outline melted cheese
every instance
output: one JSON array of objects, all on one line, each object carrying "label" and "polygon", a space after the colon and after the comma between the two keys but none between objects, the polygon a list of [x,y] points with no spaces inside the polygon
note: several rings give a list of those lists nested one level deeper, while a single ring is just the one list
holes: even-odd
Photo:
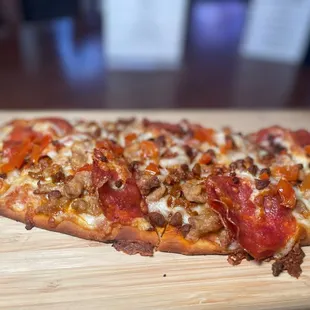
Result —
[{"label": "melted cheese", "polygon": [[92,228],[93,229],[97,227],[99,223],[105,220],[106,219],[104,215],[96,216],[91,215],[84,213],[80,214],[77,216],[84,221],[87,225],[88,228]]},{"label": "melted cheese", "polygon": [[25,210],[26,206],[26,205],[18,201],[16,202],[11,206],[13,210],[18,212],[23,211]]},{"label": "melted cheese", "polygon": [[163,167],[171,167],[184,164],[189,164],[189,159],[184,150],[179,146],[174,146],[170,149],[172,153],[176,153],[177,155],[176,157],[172,158],[164,158],[160,160],[160,165]]},{"label": "melted cheese", "polygon": [[158,201],[154,202],[150,202],[148,205],[148,211],[151,212],[157,212],[161,214],[167,219],[171,211],[170,210],[167,204],[167,197],[163,197]]},{"label": "melted cheese", "polygon": [[187,212],[185,208],[180,206],[177,206],[172,209],[172,214],[174,214],[178,212],[182,215],[183,224],[187,224],[189,223],[189,219],[190,215]]}]

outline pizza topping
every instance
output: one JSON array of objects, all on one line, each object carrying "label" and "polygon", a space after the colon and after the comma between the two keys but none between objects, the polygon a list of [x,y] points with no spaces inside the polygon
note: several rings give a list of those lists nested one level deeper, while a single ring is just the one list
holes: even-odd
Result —
[{"label": "pizza topping", "polygon": [[145,171],[151,174],[156,175],[160,174],[160,171],[158,165],[154,164],[155,163],[150,163],[145,169]]},{"label": "pizza topping", "polygon": [[179,227],[182,226],[183,221],[182,214],[179,212],[177,212],[173,214],[169,222],[169,224],[175,227]]},{"label": "pizza topping", "polygon": [[200,203],[204,203],[207,201],[206,192],[205,192],[203,184],[201,184],[201,182],[197,180],[189,180],[191,181],[186,181],[185,183],[181,185],[182,191],[185,197],[188,201]]},{"label": "pizza topping", "polygon": [[294,140],[295,138],[296,143],[302,147],[307,147],[305,146],[310,145],[310,132],[306,130],[298,130],[294,132],[292,132],[292,133]]},{"label": "pizza topping", "polygon": [[288,181],[297,181],[299,177],[300,167],[299,163],[295,165],[291,166],[276,166],[272,168],[272,174],[277,177],[283,177]]},{"label": "pizza topping", "polygon": [[54,183],[59,183],[64,181],[66,177],[65,176],[64,172],[61,170],[58,171],[51,175],[52,181]]},{"label": "pizza topping", "polygon": [[253,165],[253,164],[249,166],[248,170],[253,176],[257,176],[256,175],[258,171],[258,166],[257,165]]},{"label": "pizza topping", "polygon": [[84,213],[87,212],[88,208],[88,204],[84,199],[78,198],[79,199],[75,199],[71,204],[72,210],[73,208],[76,212],[80,213]]},{"label": "pizza topping", "polygon": [[166,187],[162,184],[157,188],[150,193],[147,197],[147,202],[153,202],[158,201],[165,195],[166,191]]},{"label": "pizza topping", "polygon": [[142,154],[142,158],[150,160],[150,159],[156,161],[158,160],[159,153],[157,145],[152,141],[142,141],[140,144],[139,149],[140,149]]},{"label": "pizza topping", "polygon": [[234,253],[229,255],[227,260],[230,264],[234,266],[239,265],[242,261],[243,260],[247,257],[246,256],[247,253],[243,251],[241,251],[239,250]]},{"label": "pizza topping", "polygon": [[277,186],[277,190],[281,198],[281,204],[288,208],[294,208],[296,204],[296,197],[295,192],[293,188],[289,182],[284,179],[282,179],[278,182]]},{"label": "pizza topping", "polygon": [[47,193],[49,199],[57,199],[61,197],[62,197],[62,195],[60,191],[58,190],[53,190],[49,192],[48,191],[48,195]]},{"label": "pizza topping", "polygon": [[199,177],[200,177],[201,173],[201,167],[199,163],[197,163],[193,166],[192,171],[194,175],[194,176]]},{"label": "pizza topping", "polygon": [[202,237],[211,232],[214,232],[220,230],[223,226],[223,225],[217,213],[216,213],[211,209],[207,207],[205,207],[202,213],[196,216],[193,216],[189,218],[189,223],[191,226],[191,228],[189,232],[186,237],[188,239],[193,241],[197,241],[200,237]]},{"label": "pizza topping", "polygon": [[245,162],[243,159],[239,159],[235,161],[231,163],[230,163],[229,167],[231,171],[235,171],[237,169],[241,171],[245,170],[246,169]]},{"label": "pizza topping", "polygon": [[84,142],[77,141],[73,143],[71,150],[72,150],[72,154],[71,159],[70,158],[72,168],[75,170],[83,166],[87,163],[88,158],[86,152],[87,148],[88,150],[88,145]]},{"label": "pizza topping", "polygon": [[154,251],[154,247],[151,243],[138,240],[118,240],[114,241],[113,246],[117,251],[121,251],[127,254],[132,255],[139,254],[142,256],[153,256]]},{"label": "pizza topping", "polygon": [[59,118],[51,117],[53,118],[40,118],[35,121],[38,122],[49,122],[55,125],[57,128],[58,129],[56,133],[57,134],[60,136],[65,135],[67,135],[73,132],[74,129],[72,125],[67,121],[63,119]]},{"label": "pizza topping", "polygon": [[301,274],[302,270],[300,266],[303,262],[305,255],[303,251],[297,243],[290,252],[285,256],[277,260],[273,263],[272,267],[272,271],[274,276],[279,276],[282,272],[283,270],[287,270],[288,273],[292,276],[298,278]]},{"label": "pizza topping", "polygon": [[67,197],[73,199],[71,198],[76,198],[80,196],[82,194],[84,187],[85,183],[81,174],[82,173],[79,173],[71,180],[64,185],[64,192],[66,196]]},{"label": "pizza topping", "polygon": [[258,260],[266,258],[273,255],[278,251],[285,247],[289,238],[296,236],[297,232],[296,220],[292,214],[290,209],[281,206],[281,196],[277,193],[266,193],[261,196],[262,199],[256,199],[256,205],[249,199],[253,191],[246,181],[242,181],[236,186],[232,181],[231,177],[221,176],[213,176],[208,179],[207,187],[210,205],[215,211],[219,213],[224,221],[226,226],[233,234],[241,246],[251,255]]},{"label": "pizza topping", "polygon": [[43,170],[47,168],[51,165],[53,161],[52,160],[49,156],[45,155],[46,156],[41,156],[38,161],[39,165],[41,170]]},{"label": "pizza topping", "polygon": [[259,178],[263,180],[268,180],[270,178],[271,174],[271,170],[268,168],[265,168],[261,169],[260,173]]},{"label": "pizza topping", "polygon": [[165,217],[161,214],[157,212],[150,212],[148,215],[151,223],[152,225],[160,227],[164,227],[166,223],[166,221]]},{"label": "pizza topping", "polygon": [[255,185],[256,189],[261,190],[265,188],[270,184],[270,180],[265,180],[255,179]]},{"label": "pizza topping", "polygon": [[212,145],[214,145],[214,133],[215,133],[213,129],[205,128],[201,126],[193,126],[193,130],[194,134],[193,138],[196,140],[198,140],[200,142],[207,142]]},{"label": "pizza topping", "polygon": [[142,195],[146,196],[150,194],[152,190],[153,190],[159,187],[160,186],[160,182],[157,176],[153,175],[145,174],[141,174],[138,178],[137,183]]},{"label": "pizza topping", "polygon": [[189,224],[185,224],[179,228],[180,231],[184,238],[186,238],[186,237],[190,231],[191,229],[191,225]]},{"label": "pizza topping", "polygon": [[56,189],[58,188],[53,184],[49,183],[43,183],[39,180],[37,184],[38,185],[37,189],[36,189],[32,192],[37,195],[47,194],[54,190],[59,190],[60,188]]},{"label": "pizza topping", "polygon": [[210,154],[206,153],[204,153],[201,157],[199,161],[200,164],[208,165],[212,163],[213,158]]},{"label": "pizza topping", "polygon": [[301,191],[303,191],[310,190],[310,174],[307,174],[304,178],[304,179],[301,184],[300,187]]},{"label": "pizza topping", "polygon": [[173,124],[162,122],[157,122],[151,121],[147,119],[144,119],[143,122],[144,127],[149,128],[154,128],[162,130],[164,130],[173,134],[180,135],[178,136],[183,136],[185,133],[182,127],[178,124]]},{"label": "pizza topping", "polygon": [[156,137],[154,141],[158,148],[162,148],[165,147],[167,142],[166,143],[166,139],[164,135],[159,135],[161,136]]},{"label": "pizza topping", "polygon": [[140,155],[140,144],[137,142],[135,142],[131,144],[124,149],[124,157],[130,162],[138,162],[141,160]]},{"label": "pizza topping", "polygon": [[198,153],[192,148],[188,145],[184,145],[183,148],[185,152],[185,153],[188,157],[191,162],[194,161],[192,160],[196,157],[196,153]]}]

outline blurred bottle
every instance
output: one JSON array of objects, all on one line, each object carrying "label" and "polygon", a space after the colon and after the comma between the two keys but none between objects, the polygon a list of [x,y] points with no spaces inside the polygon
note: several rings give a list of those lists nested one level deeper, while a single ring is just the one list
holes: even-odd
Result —
[{"label": "blurred bottle", "polygon": [[310,30],[310,0],[251,0],[249,7],[248,16],[243,39],[241,45],[241,54],[246,57],[269,60],[279,62],[284,62],[292,64],[300,64],[304,59],[308,47]]},{"label": "blurred bottle", "polygon": [[102,0],[102,6],[104,29],[103,39],[105,47],[105,55],[108,67],[115,69],[120,68],[140,69],[173,68],[178,67],[182,60],[184,46],[187,10],[187,0]]}]

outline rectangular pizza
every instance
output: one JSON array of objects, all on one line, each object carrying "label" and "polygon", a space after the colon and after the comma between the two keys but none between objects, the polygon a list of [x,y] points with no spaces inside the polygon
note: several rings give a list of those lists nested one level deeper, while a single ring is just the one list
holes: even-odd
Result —
[{"label": "rectangular pizza", "polygon": [[179,123],[173,124],[143,119],[121,119],[114,121],[65,120],[59,118],[14,119],[0,126],[0,215],[25,223],[27,230],[37,227],[78,237],[103,242],[111,242],[116,250],[130,254],[153,255],[155,251],[170,252],[188,255],[227,254],[229,263],[237,265],[244,259],[260,262],[271,261],[273,275],[278,276],[284,269],[293,276],[299,277],[304,256],[301,246],[310,245],[310,132],[302,129],[295,131],[277,126],[270,127],[248,134],[237,133],[228,128],[217,130],[183,120]]}]

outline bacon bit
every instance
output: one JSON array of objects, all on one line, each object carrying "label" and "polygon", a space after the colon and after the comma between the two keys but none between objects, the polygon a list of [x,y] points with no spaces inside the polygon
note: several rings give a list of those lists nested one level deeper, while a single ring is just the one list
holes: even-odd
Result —
[{"label": "bacon bit", "polygon": [[258,170],[258,166],[256,165],[251,165],[248,169],[249,172],[254,176],[256,176]]},{"label": "bacon bit", "polygon": [[131,144],[136,138],[137,140],[137,134],[133,133],[131,133],[125,136],[125,145],[127,146]]},{"label": "bacon bit", "polygon": [[186,237],[189,232],[191,228],[191,225],[189,224],[184,224],[183,226],[179,228],[180,231],[184,238]]},{"label": "bacon bit", "polygon": [[133,161],[129,163],[128,168],[130,171],[130,172],[134,173],[132,172],[137,172],[139,168],[140,162],[138,161]]},{"label": "bacon bit", "polygon": [[142,141],[140,144],[141,149],[143,157],[146,159],[150,159],[157,160],[159,155],[159,152],[156,144],[152,141]]},{"label": "bacon bit", "polygon": [[157,145],[159,148],[167,146],[166,145],[166,140],[165,136],[161,135],[162,136],[158,136],[154,141]]},{"label": "bacon bit", "polygon": [[288,208],[294,208],[296,204],[296,197],[295,192],[293,188],[289,182],[284,179],[282,179],[278,182],[277,186],[277,190],[281,198],[281,204]]},{"label": "bacon bit", "polygon": [[268,180],[255,179],[255,185],[256,189],[261,190],[267,187],[270,183],[270,181]]},{"label": "bacon bit", "polygon": [[157,212],[151,212],[148,214],[149,216],[150,221],[153,226],[164,227],[166,223],[166,221],[165,217],[161,214]]},{"label": "bacon bit", "polygon": [[272,271],[274,276],[279,276],[282,271],[285,270],[292,276],[297,278],[301,275],[302,269],[301,270],[301,265],[305,256],[305,254],[298,244],[296,244],[292,250],[285,256],[273,263],[272,267]]},{"label": "bacon bit", "polygon": [[298,180],[300,168],[299,165],[293,165],[291,166],[281,166],[273,167],[272,169],[272,173],[274,176],[281,177],[285,178],[287,181],[296,181]]},{"label": "bacon bit", "polygon": [[191,162],[192,162],[195,157],[197,152],[195,151],[197,150],[195,150],[188,145],[184,145],[183,147],[186,154],[189,158]]},{"label": "bacon bit", "polygon": [[192,169],[192,171],[194,175],[195,176],[200,177],[201,173],[201,167],[199,163],[196,163]]},{"label": "bacon bit", "polygon": [[171,226],[178,227],[182,226],[183,220],[182,214],[180,212],[176,212],[171,218],[169,223]]},{"label": "bacon bit", "polygon": [[234,266],[239,265],[242,261],[244,259],[247,257],[246,252],[242,251],[241,253],[240,251],[229,255],[227,260],[230,264]]},{"label": "bacon bit", "polygon": [[268,180],[270,178],[271,172],[269,168],[265,168],[261,170],[260,173],[259,178],[262,180]]},{"label": "bacon bit", "polygon": [[214,134],[214,130],[213,129],[205,128],[198,126],[194,130],[194,134],[193,138],[201,142],[207,142],[213,145],[214,145],[214,141],[213,138]]},{"label": "bacon bit", "polygon": [[151,163],[146,167],[145,171],[151,174],[156,175],[160,173],[160,171],[158,165],[154,164],[155,163]]},{"label": "bacon bit", "polygon": [[310,174],[307,174],[304,179],[300,186],[300,189],[303,191],[310,190]]},{"label": "bacon bit", "polygon": [[211,163],[213,159],[213,158],[210,154],[206,153],[204,153],[199,160],[200,165],[201,164],[205,164],[206,165],[211,164]]},{"label": "bacon bit", "polygon": [[309,155],[310,157],[310,145],[306,145],[305,147],[305,151],[308,157]]}]

